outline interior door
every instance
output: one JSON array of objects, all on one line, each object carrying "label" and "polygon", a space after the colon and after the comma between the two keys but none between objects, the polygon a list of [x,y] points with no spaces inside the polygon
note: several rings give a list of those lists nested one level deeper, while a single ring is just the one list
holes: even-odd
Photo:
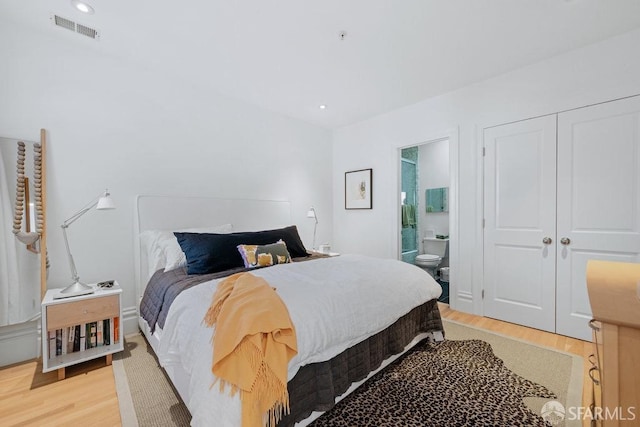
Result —
[{"label": "interior door", "polygon": [[555,331],[556,183],[556,114],[491,128],[484,130],[485,159],[484,166],[484,315],[548,331]]},{"label": "interior door", "polygon": [[591,336],[587,323],[591,316],[585,277],[587,259],[594,259],[640,263],[640,96],[565,112],[558,115],[558,209],[557,312],[557,333],[589,340]]}]

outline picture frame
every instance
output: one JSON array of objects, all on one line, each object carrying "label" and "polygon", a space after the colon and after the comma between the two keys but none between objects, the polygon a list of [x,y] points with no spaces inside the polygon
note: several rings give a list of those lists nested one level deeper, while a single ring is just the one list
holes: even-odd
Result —
[{"label": "picture frame", "polygon": [[372,209],[372,168],[345,172],[345,209],[349,210],[362,209]]}]

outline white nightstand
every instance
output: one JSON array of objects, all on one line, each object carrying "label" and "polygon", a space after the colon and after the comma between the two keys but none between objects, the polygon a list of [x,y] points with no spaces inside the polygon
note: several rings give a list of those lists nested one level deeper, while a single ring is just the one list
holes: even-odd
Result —
[{"label": "white nightstand", "polygon": [[58,369],[58,379],[65,379],[65,367],[96,358],[106,356],[106,362],[109,366],[112,361],[112,354],[124,350],[121,295],[122,290],[117,282],[110,288],[99,288],[92,294],[60,299],[54,299],[61,289],[51,289],[47,291],[41,305],[42,315],[42,347],[43,373]]}]

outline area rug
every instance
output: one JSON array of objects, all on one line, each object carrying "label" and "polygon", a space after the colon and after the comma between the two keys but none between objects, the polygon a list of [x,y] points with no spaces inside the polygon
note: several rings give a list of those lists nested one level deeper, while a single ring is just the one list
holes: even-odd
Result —
[{"label": "area rug", "polygon": [[[375,376],[342,401],[331,411],[315,421],[315,426],[397,426],[528,425],[546,425],[538,415],[543,404],[552,399],[557,400],[566,406],[580,406],[582,389],[582,358],[449,321],[445,321],[446,342],[436,344],[422,343],[386,369]],[[114,371],[120,404],[123,426],[188,426],[191,416],[159,366],[145,339],[138,334],[126,337],[126,350],[114,359]],[[378,394],[381,403],[374,404],[367,390]],[[401,417],[407,414],[422,414],[410,420]],[[429,375],[439,379],[429,381]],[[359,419],[348,418],[359,414]]]},{"label": "area rug", "polygon": [[506,368],[503,361],[495,356],[489,343],[479,340],[448,340],[436,343],[425,340],[417,345],[402,357],[370,379],[358,389],[313,423],[313,427],[390,426],[396,427],[413,426],[487,426],[536,426],[543,427],[547,425],[541,416],[528,409],[523,400],[526,396],[553,399],[558,398],[551,390],[519,376]]},{"label": "area rug", "polygon": [[[584,373],[583,368],[584,361],[582,357],[550,348],[536,345],[528,342],[452,321],[445,321],[445,328],[448,339],[460,340],[479,339],[491,344],[494,354],[505,362],[505,366],[516,374],[548,388],[558,396],[556,400],[566,407],[582,407],[583,377]],[[524,399],[528,407],[536,414],[540,414],[543,406],[550,399],[529,397]],[[581,422],[577,420],[556,424],[560,426],[581,426]]]},{"label": "area rug", "polygon": [[125,336],[125,350],[115,355],[113,359],[113,367],[123,427],[154,427],[189,426],[191,418],[190,413],[159,364],[150,346],[140,333]]}]

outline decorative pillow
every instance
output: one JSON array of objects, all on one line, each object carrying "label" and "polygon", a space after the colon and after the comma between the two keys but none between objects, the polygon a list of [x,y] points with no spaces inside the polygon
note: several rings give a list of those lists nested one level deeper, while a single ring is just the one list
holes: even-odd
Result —
[{"label": "decorative pillow", "polygon": [[290,226],[285,228],[265,231],[222,234],[198,234],[178,232],[174,233],[186,257],[188,274],[207,274],[244,266],[244,261],[236,246],[251,242],[255,245],[268,245],[279,240],[283,240],[291,257],[306,257],[308,254],[299,236],[296,226]]},{"label": "decorative pillow", "polygon": [[247,268],[264,267],[291,262],[291,258],[284,241],[280,239],[278,242],[266,245],[238,245],[237,247],[241,255],[244,262],[244,266]]},{"label": "decorative pillow", "polygon": [[[186,265],[186,258],[172,231],[162,230],[147,230],[140,234],[141,243],[147,254],[147,262],[150,277],[156,270],[163,269],[167,271]],[[184,229],[179,231],[197,233],[230,233],[232,230],[232,224],[223,224],[218,226]]]}]

